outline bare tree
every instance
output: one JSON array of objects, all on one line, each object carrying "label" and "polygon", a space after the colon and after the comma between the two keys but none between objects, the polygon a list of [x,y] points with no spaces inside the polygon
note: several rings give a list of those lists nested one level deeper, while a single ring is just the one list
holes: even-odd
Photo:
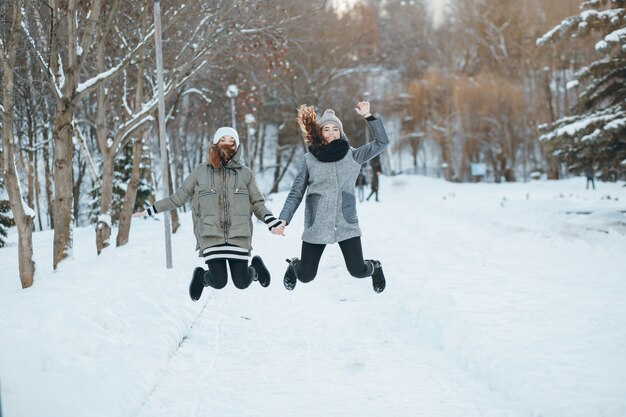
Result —
[{"label": "bare tree", "polygon": [[33,252],[32,237],[34,214],[33,210],[25,204],[21,190],[15,162],[16,154],[14,132],[14,71],[19,39],[18,35],[22,17],[20,11],[23,6],[22,0],[17,0],[10,11],[11,21],[11,27],[7,36],[0,36],[0,61],[2,65],[2,110],[3,178],[9,197],[9,202],[18,231],[18,256],[20,280],[23,288],[32,287],[35,271],[35,263],[33,259]]},{"label": "bare tree", "polygon": [[[49,4],[29,3],[28,11],[22,10],[24,22],[22,29],[48,78],[49,89],[55,99],[56,115],[53,135],[54,141],[54,221],[55,225],[54,234],[53,266],[56,270],[59,263],[70,255],[72,248],[72,206],[73,184],[72,180],[73,160],[73,119],[80,100],[103,83],[119,75],[121,71],[144,46],[150,37],[140,39],[105,71],[96,72],[86,64],[91,51],[95,46],[94,39],[107,20],[99,18],[103,8],[102,0],[93,0],[89,7],[84,3],[73,0],[63,1],[51,0]],[[46,36],[44,22],[49,20],[50,34]]]}]

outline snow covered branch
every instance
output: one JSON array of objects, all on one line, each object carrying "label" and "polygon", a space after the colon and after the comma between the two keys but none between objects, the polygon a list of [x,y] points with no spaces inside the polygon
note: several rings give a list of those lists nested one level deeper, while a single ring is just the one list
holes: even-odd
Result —
[{"label": "snow covered branch", "polygon": [[25,14],[25,12],[22,8],[22,19],[21,26],[26,38],[28,44],[32,49],[36,56],[38,61],[47,73],[48,77],[47,78],[50,86],[57,99],[60,99],[64,97],[63,93],[60,88],[56,83],[56,77],[51,68],[47,64],[37,47],[35,41],[31,35],[27,24],[27,20]]},{"label": "snow covered branch", "polygon": [[131,61],[134,56],[145,47],[148,42],[154,34],[154,29],[152,29],[135,47],[132,51],[127,54],[118,64],[106,71],[97,75],[82,83],[79,83],[76,91],[78,96],[82,96],[90,91],[100,83],[107,81],[117,75],[121,69],[125,68]]}]

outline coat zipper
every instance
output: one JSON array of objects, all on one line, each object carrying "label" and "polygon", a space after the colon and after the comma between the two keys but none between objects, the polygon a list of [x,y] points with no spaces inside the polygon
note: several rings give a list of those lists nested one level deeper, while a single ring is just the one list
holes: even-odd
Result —
[{"label": "coat zipper", "polygon": [[228,230],[229,226],[227,221],[228,217],[227,214],[228,210],[227,191],[226,169],[224,166],[223,171],[223,191],[224,213],[224,233],[225,243],[228,243]]}]

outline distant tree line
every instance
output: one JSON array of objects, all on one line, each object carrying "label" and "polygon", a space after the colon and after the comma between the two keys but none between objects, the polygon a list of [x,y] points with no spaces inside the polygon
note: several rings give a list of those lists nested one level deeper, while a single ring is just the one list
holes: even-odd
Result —
[{"label": "distant tree line", "polygon": [[[337,110],[354,147],[366,141],[365,126],[353,110],[356,100],[371,100],[373,109],[398,126],[390,152],[410,154],[413,171],[435,167],[449,181],[473,181],[470,165],[483,162],[496,182],[526,180],[532,172],[541,172],[554,180],[592,166],[603,178],[616,180],[624,173],[624,139],[624,0],[531,0],[451,0],[444,20],[435,25],[425,0],[363,0],[346,9],[337,10],[332,2],[321,0],[245,0],[180,2],[163,0],[162,9],[169,176],[172,189],[203,159],[207,141],[218,126],[234,123],[240,132],[248,166],[273,178],[269,193],[285,189],[296,159],[305,150],[294,118],[297,105],[304,103]],[[32,230],[54,229],[53,268],[72,254],[72,227],[92,224],[96,229],[95,249],[99,253],[111,245],[112,232],[116,230],[115,245],[123,245],[130,239],[130,214],[155,200],[155,190],[164,188],[157,137],[153,1],[89,0],[15,0],[0,3],[1,149],[0,176],[0,246],[7,227],[14,222],[17,229],[21,286],[32,286],[34,274]],[[236,86],[237,94],[227,97],[228,86]],[[172,227],[175,232],[179,221],[173,212]]]}]

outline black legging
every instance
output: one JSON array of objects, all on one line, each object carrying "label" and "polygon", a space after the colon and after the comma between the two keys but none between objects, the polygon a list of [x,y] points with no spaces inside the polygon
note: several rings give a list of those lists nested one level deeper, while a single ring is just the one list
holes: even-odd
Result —
[{"label": "black legging", "polygon": [[[208,266],[210,279],[208,284],[215,289],[221,289],[225,287],[227,283],[226,259],[214,259],[206,262]],[[228,259],[229,266],[233,283],[239,289],[246,289],[251,283],[251,278],[248,271],[248,262],[245,260],[238,260]]]},{"label": "black legging", "polygon": [[373,196],[371,195],[375,195],[375,201],[379,201],[378,196],[378,189],[372,189],[372,190],[366,199],[366,201],[370,201],[368,200]]},{"label": "black legging", "polygon": [[[343,254],[347,269],[352,276],[358,278],[364,278],[372,275],[373,267],[368,263],[366,264],[363,259],[362,249],[360,237],[356,237],[339,242]],[[301,282],[309,282],[313,280],[317,274],[319,263],[323,252],[326,246],[325,244],[314,244],[303,241],[301,253],[301,263],[299,264],[298,277]]]}]

